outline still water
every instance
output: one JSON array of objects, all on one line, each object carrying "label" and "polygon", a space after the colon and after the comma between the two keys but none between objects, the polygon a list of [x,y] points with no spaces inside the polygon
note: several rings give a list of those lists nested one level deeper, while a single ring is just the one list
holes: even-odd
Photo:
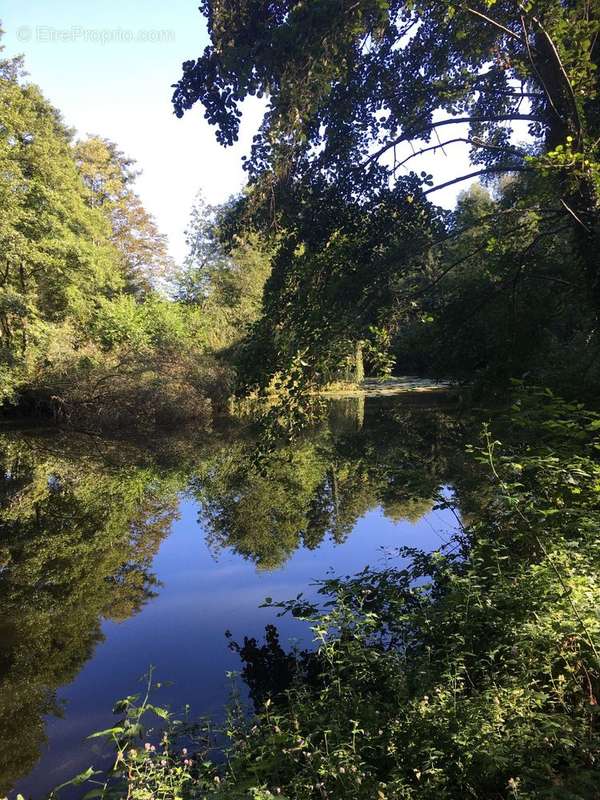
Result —
[{"label": "still water", "polygon": [[221,718],[232,688],[226,673],[240,669],[239,656],[227,647],[226,629],[240,642],[244,636],[262,637],[266,624],[277,622],[282,643],[311,643],[306,624],[259,606],[267,595],[279,600],[317,592],[312,582],[329,574],[346,575],[382,561],[403,545],[431,551],[450,539],[456,527],[456,508],[439,507],[438,499],[460,496],[466,423],[450,408],[355,399],[332,404],[327,421],[295,444],[283,446],[257,462],[257,435],[245,427],[194,436],[152,437],[142,442],[110,440],[82,433],[0,433],[0,792],[37,798],[102,758],[100,740],[86,741],[86,735],[116,723],[110,711],[115,700],[140,690],[139,678],[154,664],[157,679],[171,682],[154,700],[179,711],[187,702],[197,714]]}]

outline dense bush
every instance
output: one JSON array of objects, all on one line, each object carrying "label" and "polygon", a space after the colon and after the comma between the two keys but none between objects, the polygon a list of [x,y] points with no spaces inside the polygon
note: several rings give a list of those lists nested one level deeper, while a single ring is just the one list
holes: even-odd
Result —
[{"label": "dense bush", "polygon": [[149,309],[126,295],[114,301],[105,300],[100,304],[86,333],[79,322],[71,320],[40,328],[36,346],[30,348],[18,371],[8,371],[4,400],[13,400],[16,412],[50,417],[63,421],[87,421],[104,426],[123,425],[174,424],[193,419],[208,423],[213,409],[223,409],[233,388],[231,370],[202,346],[197,316],[193,311],[159,300],[149,301]]}]

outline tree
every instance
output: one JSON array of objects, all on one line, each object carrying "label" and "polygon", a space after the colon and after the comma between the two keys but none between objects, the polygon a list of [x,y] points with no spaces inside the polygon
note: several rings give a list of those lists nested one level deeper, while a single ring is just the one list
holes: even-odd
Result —
[{"label": "tree", "polygon": [[220,272],[231,269],[231,261],[218,237],[217,224],[219,208],[206,203],[200,191],[195,199],[190,212],[190,217],[186,231],[186,243],[188,250],[182,269],[176,274],[174,282],[174,294],[177,299],[186,304],[203,304],[210,294],[212,280]]},{"label": "tree", "polygon": [[[487,181],[519,176],[509,209],[497,206],[498,218],[513,222],[500,227],[516,246],[505,263],[521,259],[528,249],[540,250],[539,241],[563,247],[563,262],[573,264],[572,281],[579,282],[581,269],[596,312],[600,307],[600,278],[597,255],[600,244],[599,181],[600,116],[597,103],[600,17],[596,3],[555,0],[522,4],[511,1],[461,3],[451,0],[397,0],[386,4],[365,0],[349,5],[332,0],[315,0],[304,4],[206,3],[201,7],[208,19],[211,42],[199,59],[185,62],[172,99],[178,116],[200,101],[222,144],[228,145],[237,139],[242,103],[248,95],[269,96],[267,110],[245,165],[254,187],[247,201],[246,224],[278,233],[279,243],[265,297],[265,316],[257,332],[256,361],[284,368],[298,355],[323,377],[353,338],[366,338],[371,327],[389,331],[389,318],[411,299],[409,275],[424,287],[433,279],[439,252],[431,249],[452,230],[452,224],[430,206],[436,190],[431,175],[411,171],[421,155],[468,147],[474,170],[454,175],[443,187],[478,176]],[[523,210],[555,216],[544,218],[523,246],[516,244]],[[529,130],[526,144],[515,143],[524,125]],[[315,337],[309,314],[316,321],[319,335]]]},{"label": "tree", "polygon": [[23,83],[19,62],[3,62],[0,73],[0,253],[0,402],[10,397],[36,351],[44,349],[49,333],[49,325],[59,324],[71,316],[82,318],[99,295],[109,295],[122,287],[122,277],[117,265],[117,254],[110,240],[110,229],[102,213],[86,204],[85,191],[77,172],[70,145],[71,134],[62,121],[59,113],[44,98],[37,87]]},{"label": "tree", "polygon": [[183,267],[174,278],[174,297],[186,305],[196,305],[201,309],[209,345],[214,350],[225,350],[237,345],[260,315],[264,285],[270,270],[270,255],[268,246],[257,234],[229,232],[229,218],[235,215],[239,201],[236,197],[219,207],[208,206],[199,193],[192,208],[186,236],[188,251]]},{"label": "tree", "polygon": [[447,224],[447,233],[432,251],[429,272],[407,272],[398,288],[399,299],[392,348],[400,373],[430,374],[496,383],[527,374],[529,379],[561,387],[563,391],[593,388],[596,378],[588,369],[597,351],[594,314],[585,285],[585,277],[577,259],[567,258],[571,251],[569,237],[570,224],[559,209],[534,204],[527,181],[520,178],[496,186],[493,194],[477,184],[461,194]]},{"label": "tree", "polygon": [[87,189],[87,202],[91,207],[101,209],[108,219],[112,230],[111,240],[121,255],[127,290],[138,296],[147,294],[170,276],[174,269],[174,264],[168,253],[166,236],[160,233],[154,220],[144,207],[133,186],[140,173],[135,167],[135,161],[127,157],[109,140],[96,136],[90,136],[75,145],[75,156],[79,172]]},{"label": "tree", "polygon": [[[269,105],[248,166],[251,176],[269,169],[282,170],[305,161],[335,181],[348,181],[359,191],[367,191],[383,177],[399,182],[397,159],[381,161],[405,141],[434,141],[431,150],[461,142],[469,144],[476,174],[493,175],[533,168],[526,151],[515,146],[510,138],[518,122],[528,122],[534,152],[544,157],[561,145],[565,149],[550,163],[556,165],[560,195],[581,239],[592,291],[599,291],[596,260],[590,261],[586,247],[598,236],[598,136],[600,121],[597,104],[600,14],[597,5],[581,0],[551,0],[522,4],[508,0],[467,4],[451,0],[395,0],[389,3],[360,0],[350,6],[333,0],[318,0],[305,4],[206,3],[201,6],[208,19],[211,44],[199,59],[185,62],[173,99],[178,116],[200,100],[222,143],[229,144],[238,137],[241,102],[249,95],[269,95]],[[468,134],[453,134],[460,122],[468,123]],[[468,176],[458,175],[451,182],[463,180]]]}]

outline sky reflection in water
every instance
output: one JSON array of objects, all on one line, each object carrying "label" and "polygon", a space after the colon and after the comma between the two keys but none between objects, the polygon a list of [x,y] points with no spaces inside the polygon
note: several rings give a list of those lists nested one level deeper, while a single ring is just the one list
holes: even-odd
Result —
[{"label": "sky reflection in water", "polygon": [[[228,649],[224,632],[231,629],[234,640],[241,641],[244,635],[261,638],[266,624],[276,621],[274,610],[258,608],[266,596],[285,600],[301,592],[313,595],[312,580],[324,577],[329,569],[337,575],[350,574],[381,561],[385,554],[400,546],[412,546],[428,550],[437,549],[456,527],[456,520],[450,510],[433,510],[413,522],[388,512],[387,517],[378,503],[361,515],[344,541],[336,544],[328,533],[314,550],[300,545],[279,568],[262,570],[227,546],[209,548],[198,501],[187,492],[180,495],[179,514],[154,556],[151,569],[160,582],[155,596],[130,617],[121,622],[102,621],[103,638],[72,682],[58,689],[57,696],[64,709],[64,717],[49,716],[46,721],[47,743],[37,764],[15,787],[26,796],[38,797],[98,759],[99,741],[84,742],[89,733],[115,724],[111,711],[114,701],[137,690],[139,678],[153,663],[157,679],[174,682],[157,695],[156,702],[178,711],[188,702],[195,713],[221,716],[231,688],[225,673],[240,668],[239,657]],[[307,644],[310,633],[305,624],[288,616],[277,621],[283,645],[296,637]]]}]

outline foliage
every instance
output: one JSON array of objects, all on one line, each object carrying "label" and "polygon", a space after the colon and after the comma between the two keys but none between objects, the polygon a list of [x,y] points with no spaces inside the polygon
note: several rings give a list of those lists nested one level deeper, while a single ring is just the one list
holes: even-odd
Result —
[{"label": "foliage", "polygon": [[[190,252],[185,272],[178,276],[167,252],[167,242],[135,193],[136,162],[123,154],[113,142],[94,135],[72,144],[72,133],[35,86],[23,82],[20,59],[0,64],[0,242],[4,260],[0,267],[0,407],[9,413],[46,416],[65,422],[81,422],[98,427],[176,425],[191,419],[208,426],[214,412],[223,411],[234,387],[231,353],[258,314],[267,263],[254,237],[241,238],[230,255],[216,255],[210,263],[202,263],[201,237],[216,241],[216,221],[195,211],[189,236]],[[189,279],[202,284],[202,303],[190,296]]]},{"label": "foliage", "polygon": [[197,306],[203,318],[209,347],[218,352],[224,352],[230,356],[260,314],[263,289],[270,266],[269,255],[266,244],[253,234],[242,236],[235,235],[226,243],[224,232],[228,224],[228,217],[233,214],[237,201],[232,200],[220,207],[210,207],[199,194],[191,212],[187,234],[188,254],[182,270],[174,279],[175,295],[183,304]]},{"label": "foliage", "polygon": [[[4,262],[0,272],[0,402],[13,401],[24,411],[50,413],[65,418],[98,416],[106,424],[117,419],[119,406],[138,406],[138,411],[122,408],[127,418],[164,416],[163,406],[186,408],[179,400],[188,395],[193,416],[207,417],[208,401],[197,373],[188,363],[195,347],[193,315],[162,301],[151,291],[151,282],[156,280],[156,267],[166,263],[165,243],[132,190],[133,162],[125,158],[112,143],[93,137],[72,147],[70,131],[64,126],[57,111],[43,98],[37,87],[23,83],[17,65],[5,64],[0,79],[0,116],[2,124],[0,142],[0,205],[3,211],[0,232]],[[130,302],[129,291],[145,303]],[[175,352],[182,353],[178,363],[172,358]]]},{"label": "foliage", "polygon": [[[405,0],[383,3],[366,0],[347,6],[326,0],[297,4],[206,2],[202,5],[212,41],[199,58],[185,62],[172,100],[178,116],[200,101],[222,144],[231,144],[238,136],[242,102],[250,95],[268,96],[264,118],[245,163],[252,186],[241,213],[241,226],[275,238],[272,276],[267,283],[263,315],[251,337],[242,374],[242,385],[265,387],[277,372],[285,373],[298,355],[306,362],[307,382],[328,382],[352,349],[374,327],[396,342],[383,356],[399,355],[398,370],[411,363],[423,370],[466,378],[496,375],[499,382],[532,369],[536,380],[552,381],[562,376],[543,371],[550,357],[578,365],[593,386],[596,376],[596,320],[600,299],[598,261],[600,221],[597,178],[600,117],[597,108],[600,19],[596,5],[585,0],[520,3]],[[439,188],[476,177],[502,183],[500,202],[492,202],[482,227],[464,226],[464,202],[449,216],[429,202]],[[428,171],[417,166],[422,155],[451,157],[457,148],[468,149],[474,169],[435,187]],[[585,341],[592,344],[593,358],[584,353]]]},{"label": "foliage", "polygon": [[404,277],[392,350],[401,371],[453,376],[465,381],[479,380],[491,384],[506,384],[512,376],[524,376],[560,387],[564,393],[592,394],[597,382],[595,316],[585,292],[583,274],[578,272],[576,260],[565,260],[569,231],[559,222],[560,213],[548,203],[532,209],[528,183],[513,181],[499,188],[495,197],[477,186],[459,196],[446,239],[433,252],[428,275],[413,273]]},{"label": "foliage", "polygon": [[77,142],[74,148],[74,154],[78,170],[87,191],[86,201],[91,207],[100,208],[109,219],[112,233],[111,240],[121,255],[127,290],[137,295],[144,295],[166,282],[174,271],[174,265],[168,254],[166,237],[159,232],[155,222],[145,209],[133,187],[134,180],[141,174],[135,168],[135,161],[119,151],[114,143],[96,136],[91,136]]},{"label": "foliage", "polygon": [[[91,768],[56,788],[49,797],[56,797],[65,788],[87,784],[94,786],[87,795],[97,797],[127,797],[142,800],[149,797],[162,799],[181,798],[188,795],[193,783],[195,795],[205,786],[212,789],[217,778],[215,768],[210,762],[199,758],[198,746],[206,741],[205,748],[211,741],[210,728],[205,729],[198,723],[176,719],[169,710],[150,702],[151,693],[161,688],[161,682],[153,682],[153,667],[143,679],[146,684],[145,693],[128,696],[115,703],[113,712],[122,716],[118,724],[108,729],[94,733],[88,738],[105,738],[111,742],[115,750],[114,764],[108,774]],[[154,719],[160,727],[146,728],[148,717]],[[157,744],[143,740],[156,736]],[[194,753],[187,753],[192,742],[195,747]],[[183,740],[189,747],[180,747]]]},{"label": "foliage", "polygon": [[44,355],[40,352],[54,325],[78,315],[91,306],[97,296],[117,292],[122,285],[122,277],[115,267],[115,252],[110,241],[110,228],[101,212],[86,205],[84,192],[70,148],[70,134],[56,110],[48,104],[36,87],[19,82],[19,71],[5,66],[0,75],[0,204],[2,210],[0,228],[2,263],[0,270],[0,356],[3,372],[9,374],[9,381],[0,388],[0,400],[9,399],[18,383],[25,378],[32,362]]},{"label": "foliage", "polygon": [[[597,698],[600,682],[596,524],[598,512],[597,416],[544,392],[518,401],[511,424],[519,429],[519,439],[503,448],[485,429],[482,445],[474,450],[474,457],[487,467],[494,500],[448,549],[428,554],[411,551],[412,566],[365,571],[353,578],[323,581],[324,609],[311,608],[302,597],[281,607],[310,618],[318,648],[311,669],[295,668],[289,689],[258,707],[258,720],[239,727],[228,797],[245,797],[250,785],[289,797],[429,797],[593,798],[598,769]],[[272,650],[247,667],[256,669]]]}]

